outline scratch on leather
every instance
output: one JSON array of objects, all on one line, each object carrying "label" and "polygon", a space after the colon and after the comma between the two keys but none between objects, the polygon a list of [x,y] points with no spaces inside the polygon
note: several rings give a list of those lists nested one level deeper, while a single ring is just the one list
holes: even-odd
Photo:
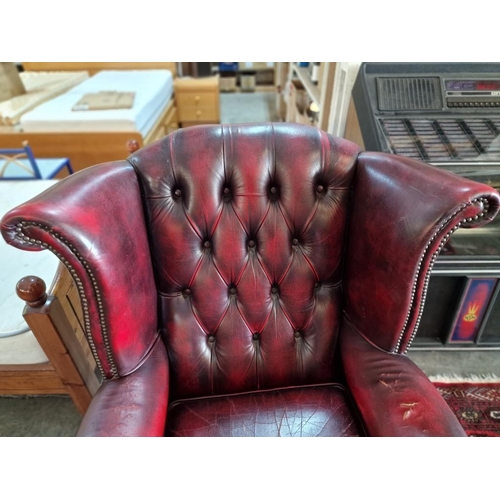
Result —
[{"label": "scratch on leather", "polygon": [[384,381],[380,379],[379,378],[379,382],[385,386],[392,389],[391,385]]},{"label": "scratch on leather", "polygon": [[404,408],[409,408],[408,410],[404,412],[403,416],[403,420],[405,420],[409,418],[414,407],[418,405],[420,403],[416,402],[413,402],[415,403],[401,403],[400,406]]}]

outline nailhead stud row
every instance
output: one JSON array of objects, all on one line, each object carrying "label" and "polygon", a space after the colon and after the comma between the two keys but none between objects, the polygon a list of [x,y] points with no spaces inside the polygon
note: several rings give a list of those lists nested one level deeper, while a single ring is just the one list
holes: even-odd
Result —
[{"label": "nailhead stud row", "polygon": [[104,316],[104,307],[100,292],[97,285],[97,282],[88,264],[72,244],[59,234],[43,224],[23,221],[16,225],[17,236],[26,243],[48,249],[58,257],[68,269],[74,280],[78,290],[82,304],[86,336],[92,353],[95,359],[97,365],[103,377],[106,378],[104,370],[101,362],[91,333],[90,316],[88,305],[88,301],[85,295],[83,284],[72,265],[52,246],[39,240],[26,236],[23,232],[23,228],[33,226],[42,229],[66,245],[73,253],[84,267],[92,283],[99,313],[99,319],[104,341],[106,356],[111,368],[112,378],[114,379],[119,377],[117,368],[112,355],[108,334],[108,330]]},{"label": "nailhead stud row", "polygon": [[484,207],[481,213],[471,217],[465,218],[459,222],[445,234],[438,248],[434,253],[432,257],[424,279],[424,283],[418,316],[407,346],[404,352],[406,354],[417,332],[422,316],[430,278],[431,271],[439,254],[454,232],[464,224],[483,218],[489,212],[489,204],[487,198],[477,198],[466,204],[460,208],[444,221],[429,240],[419,260],[418,266],[412,288],[410,306],[404,324],[394,351],[395,353],[399,352],[406,328],[408,324],[416,294],[418,286],[418,280],[421,268],[427,252],[429,248],[447,223],[463,210],[475,203],[482,202]]}]

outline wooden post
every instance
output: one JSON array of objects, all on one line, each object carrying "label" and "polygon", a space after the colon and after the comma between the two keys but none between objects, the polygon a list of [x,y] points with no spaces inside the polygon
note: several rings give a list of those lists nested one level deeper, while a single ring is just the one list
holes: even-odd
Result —
[{"label": "wooden post", "polygon": [[46,286],[43,280],[35,276],[27,276],[18,282],[16,290],[19,297],[27,303],[23,312],[23,316],[51,363],[78,410],[83,414],[89,406],[92,396],[71,356],[63,339],[70,340],[73,332],[70,324],[57,297],[46,295]]},{"label": "wooden post", "polygon": [[127,149],[131,154],[137,151],[140,147],[138,141],[134,139],[131,139],[127,141],[126,145]]}]

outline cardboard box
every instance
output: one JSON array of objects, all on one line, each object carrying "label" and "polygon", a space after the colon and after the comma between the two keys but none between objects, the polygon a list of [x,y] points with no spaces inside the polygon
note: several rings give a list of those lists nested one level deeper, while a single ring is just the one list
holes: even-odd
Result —
[{"label": "cardboard box", "polygon": [[236,89],[236,76],[221,76],[219,82],[219,88],[221,92],[234,92]]},{"label": "cardboard box", "polygon": [[0,101],[11,99],[13,97],[26,93],[24,86],[14,63],[4,62],[0,64]]},{"label": "cardboard box", "polygon": [[240,77],[240,87],[242,91],[251,92],[255,91],[256,82],[256,78],[255,74],[246,74],[242,73]]},{"label": "cardboard box", "polygon": [[274,62],[238,62],[238,67],[239,71],[251,70],[272,69],[274,68]]},{"label": "cardboard box", "polygon": [[86,94],[72,107],[72,111],[85,111],[102,110],[125,109],[130,109],[133,105],[135,97],[135,92],[100,91],[102,92],[90,93]]}]

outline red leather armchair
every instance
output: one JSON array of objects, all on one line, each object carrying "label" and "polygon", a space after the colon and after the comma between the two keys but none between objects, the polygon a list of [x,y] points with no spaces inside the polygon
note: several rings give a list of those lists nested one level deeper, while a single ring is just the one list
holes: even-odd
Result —
[{"label": "red leather armchair", "polygon": [[84,417],[78,434],[84,436],[465,436],[462,427],[426,376],[405,354],[419,326],[430,271],[438,253],[457,228],[481,225],[495,217],[500,204],[496,190],[416,161],[386,154],[360,152],[355,144],[332,137],[312,127],[289,124],[258,124],[239,126],[201,126],[182,129],[133,154],[128,160],[103,164],[80,171],[3,217],[1,230],[7,242],[24,250],[51,250],[62,260],[72,275],[80,293],[89,343],[105,380]]}]

